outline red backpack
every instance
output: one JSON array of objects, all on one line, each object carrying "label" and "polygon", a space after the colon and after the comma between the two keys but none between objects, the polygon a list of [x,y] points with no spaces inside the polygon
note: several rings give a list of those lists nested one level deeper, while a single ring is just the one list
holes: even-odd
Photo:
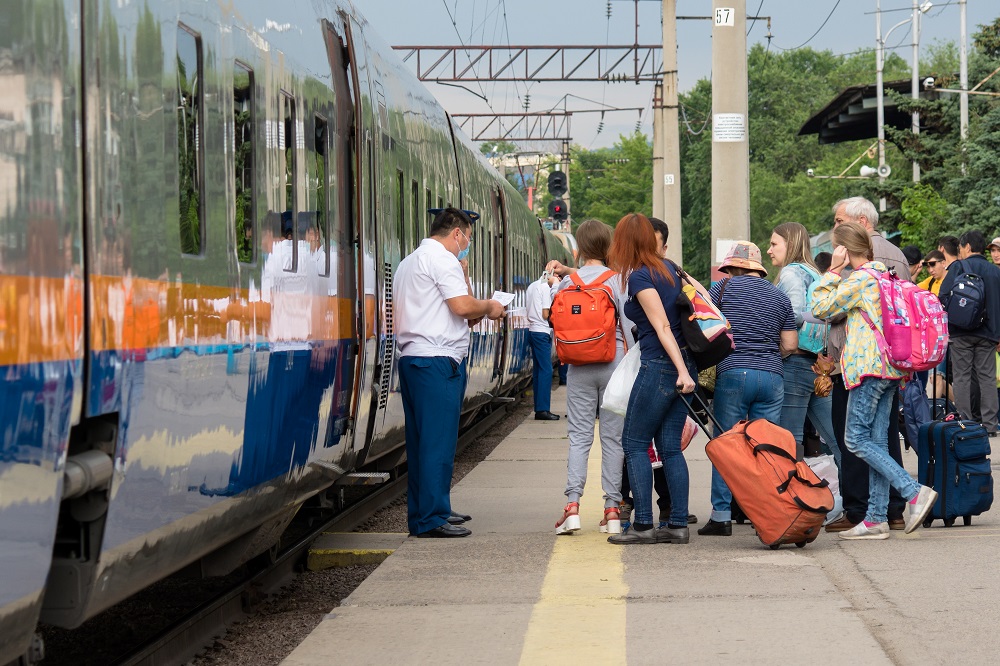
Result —
[{"label": "red backpack", "polygon": [[618,318],[617,309],[612,289],[605,282],[618,273],[608,269],[590,284],[584,284],[577,273],[571,275],[573,285],[558,292],[553,299],[549,320],[553,328],[557,354],[561,364],[582,365],[598,363],[608,363],[614,360],[616,355],[616,330]]}]

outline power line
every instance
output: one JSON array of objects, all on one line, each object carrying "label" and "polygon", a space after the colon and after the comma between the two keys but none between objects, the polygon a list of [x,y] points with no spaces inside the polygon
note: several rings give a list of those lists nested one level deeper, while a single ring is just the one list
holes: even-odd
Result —
[{"label": "power line", "polygon": [[826,18],[816,31],[804,42],[796,47],[788,48],[783,48],[774,43],[774,47],[782,51],[790,51],[799,49],[810,43],[823,29],[839,6],[841,0],[837,0],[837,1]]},{"label": "power line", "polygon": [[753,18],[749,28],[748,29],[746,34],[749,36],[760,14],[764,0],[761,0],[759,5],[753,16]]}]

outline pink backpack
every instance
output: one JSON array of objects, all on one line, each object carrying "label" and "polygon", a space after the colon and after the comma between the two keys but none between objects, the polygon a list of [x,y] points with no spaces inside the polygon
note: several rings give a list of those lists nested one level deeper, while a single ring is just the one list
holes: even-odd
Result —
[{"label": "pink backpack", "polygon": [[883,326],[881,332],[862,308],[862,316],[875,335],[883,360],[897,369],[909,372],[927,370],[937,366],[944,358],[949,340],[947,315],[936,295],[908,281],[901,279],[891,270],[882,273],[869,269],[863,269],[875,278],[879,287]]}]

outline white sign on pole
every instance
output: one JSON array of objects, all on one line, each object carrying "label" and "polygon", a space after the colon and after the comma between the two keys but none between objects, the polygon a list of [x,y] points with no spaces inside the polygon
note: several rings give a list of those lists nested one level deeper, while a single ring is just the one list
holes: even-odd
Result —
[{"label": "white sign on pole", "polygon": [[739,241],[731,239],[717,239],[716,242],[715,258],[712,264],[717,266],[721,264],[729,252],[733,245],[734,245]]},{"label": "white sign on pole", "polygon": [[674,185],[675,181],[675,179],[674,174],[665,174],[664,177],[664,185]]},{"label": "white sign on pole", "polygon": [[714,21],[714,25],[722,27],[733,27],[735,24],[735,12],[734,8],[718,8],[715,10]]},{"label": "white sign on pole", "polygon": [[745,115],[738,113],[722,113],[713,115],[713,142],[740,142],[746,140],[746,130]]}]

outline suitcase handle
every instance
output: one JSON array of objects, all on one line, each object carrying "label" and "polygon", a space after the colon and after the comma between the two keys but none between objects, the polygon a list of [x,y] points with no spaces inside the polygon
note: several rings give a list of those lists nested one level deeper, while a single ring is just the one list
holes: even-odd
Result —
[{"label": "suitcase handle", "polygon": [[700,406],[714,426],[718,434],[722,434],[724,430],[704,399],[696,390],[691,394],[680,393],[680,386],[677,387],[678,394],[688,410],[689,414],[710,440],[715,436],[709,431],[708,426],[697,413],[692,402],[687,396],[692,395],[696,398]]},{"label": "suitcase handle", "polygon": [[815,488],[821,488],[826,487],[830,484],[826,479],[822,479],[817,483],[812,482],[800,476],[797,469],[789,471],[786,481],[776,487],[779,494],[786,492],[788,487],[793,479],[797,479],[805,485]]}]

